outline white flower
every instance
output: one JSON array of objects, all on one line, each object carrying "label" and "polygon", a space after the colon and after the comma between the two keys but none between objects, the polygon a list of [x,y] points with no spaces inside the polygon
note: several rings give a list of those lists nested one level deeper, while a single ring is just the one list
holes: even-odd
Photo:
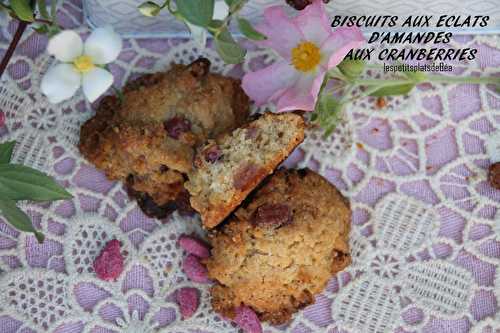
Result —
[{"label": "white flower", "polygon": [[491,162],[492,163],[500,162],[500,130],[499,130],[489,135],[486,141],[486,149]]},{"label": "white flower", "polygon": [[64,30],[53,37],[49,40],[47,51],[62,63],[56,65],[49,69],[42,79],[41,86],[42,93],[46,95],[51,103],[58,103],[72,97],[81,86],[86,97],[92,103],[113,84],[113,75],[101,67],[116,60],[122,49],[122,39],[111,27],[102,27],[93,31],[84,43],[81,38],[74,30]]},{"label": "white flower", "polygon": [[[207,33],[206,29],[192,24],[186,21],[185,23],[191,31],[191,35],[194,41],[199,44],[200,48],[205,48],[207,37]],[[213,19],[217,20],[221,20],[225,18],[229,12],[229,8],[225,2],[226,1],[216,1],[214,7],[214,12]]]}]

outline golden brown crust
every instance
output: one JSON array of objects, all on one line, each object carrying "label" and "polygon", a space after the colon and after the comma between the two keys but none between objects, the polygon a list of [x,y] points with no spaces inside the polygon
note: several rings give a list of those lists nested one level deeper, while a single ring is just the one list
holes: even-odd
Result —
[{"label": "golden brown crust", "polygon": [[219,230],[212,231],[210,238],[212,246],[212,256],[206,261],[209,277],[218,283],[212,288],[212,304],[215,310],[225,316],[233,318],[235,308],[243,304],[252,308],[262,320],[277,324],[286,323],[297,310],[314,302],[314,296],[323,290],[331,276],[346,267],[350,262],[348,239],[350,227],[351,211],[341,194],[324,178],[309,170],[280,170],[267,179],[261,188],[252,194]]},{"label": "golden brown crust", "polygon": [[[191,193],[191,206],[200,213],[204,226],[209,229],[215,227],[234,210],[265,177],[273,172],[280,163],[287,158],[292,151],[304,140],[305,123],[302,117],[293,113],[281,114],[266,113],[257,119],[232,133],[218,138],[217,145],[222,146],[233,146],[226,149],[220,162],[227,165],[227,170],[223,171],[228,177],[210,176],[211,168],[220,169],[219,165],[204,161],[203,153],[207,148],[215,143],[211,142],[199,151],[195,160],[201,162],[195,164],[195,168],[192,172],[188,173],[189,181],[186,185],[187,190]],[[275,149],[271,152],[259,148],[267,148],[272,144],[276,144]],[[215,186],[219,186],[223,189],[218,192],[206,190]],[[255,130],[263,132],[255,137],[247,137]],[[283,135],[286,130],[288,139],[284,139]],[[241,151],[233,152],[241,147]],[[257,140],[262,142],[252,143]],[[274,125],[266,128],[270,124]]]},{"label": "golden brown crust", "polygon": [[139,197],[143,201],[148,199],[147,205],[165,206],[172,210],[172,202],[177,201],[179,196],[185,197],[184,183],[185,175],[191,168],[196,146],[208,139],[242,125],[249,112],[249,100],[240,87],[238,80],[209,73],[209,62],[205,59],[200,59],[189,65],[174,65],[171,70],[165,73],[148,74],[128,83],[123,90],[123,102],[114,96],[104,97],[95,115],[84,124],[81,129],[79,148],[81,153],[98,168],[104,171],[109,179],[127,181],[131,193]]}]

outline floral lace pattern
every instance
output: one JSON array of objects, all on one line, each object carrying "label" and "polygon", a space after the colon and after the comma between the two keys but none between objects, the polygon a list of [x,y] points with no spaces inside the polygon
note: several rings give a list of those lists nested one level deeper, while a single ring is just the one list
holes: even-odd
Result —
[{"label": "floral lace pattern", "polygon": [[[280,327],[264,326],[265,332],[465,332],[484,333],[500,331],[500,225],[500,192],[491,188],[486,181],[488,158],[486,143],[489,136],[500,129],[500,94],[488,86],[460,85],[422,85],[409,96],[388,99],[388,105],[380,110],[371,98],[356,101],[348,108],[344,120],[330,139],[323,140],[318,129],[310,128],[306,140],[287,162],[287,166],[310,167],[328,177],[352,201],[353,217],[351,240],[353,264],[343,272],[332,278],[324,292],[316,297],[316,303],[299,312],[288,325]],[[197,217],[187,218],[175,214],[164,223],[145,217],[134,202],[128,199],[121,183],[110,182],[79,155],[76,148],[80,125],[92,115],[92,107],[79,96],[58,106],[50,105],[39,92],[39,79],[53,61],[44,54],[45,39],[33,33],[27,33],[8,71],[10,77],[0,83],[0,108],[7,114],[7,129],[2,130],[2,140],[18,140],[13,161],[35,167],[54,176],[72,192],[74,199],[50,204],[24,204],[23,208],[46,235],[46,243],[39,245],[31,235],[21,234],[4,223],[0,222],[0,331],[9,333],[46,332],[238,332],[233,324],[222,319],[211,310],[207,285],[190,282],[183,272],[181,262],[185,254],[176,241],[181,234],[194,234],[204,237]],[[252,50],[243,66],[226,66],[211,49],[200,50],[190,41],[157,39],[127,39],[119,60],[110,67],[119,85],[140,74],[166,68],[172,63],[188,63],[202,54],[211,60],[213,71],[229,75],[238,75],[274,60],[273,55],[261,50]],[[453,64],[455,73],[469,75],[478,73],[491,74],[500,66],[500,39],[496,36],[457,37],[452,46],[480,48],[478,60]],[[126,269],[116,282],[104,282],[95,277],[92,262],[109,239],[121,240]],[[174,294],[181,287],[194,287],[199,291],[200,305],[193,317],[183,321]],[[65,27],[73,27],[83,33],[81,1],[65,1],[59,14]],[[2,19],[0,26],[0,52],[4,51],[15,26]]]}]

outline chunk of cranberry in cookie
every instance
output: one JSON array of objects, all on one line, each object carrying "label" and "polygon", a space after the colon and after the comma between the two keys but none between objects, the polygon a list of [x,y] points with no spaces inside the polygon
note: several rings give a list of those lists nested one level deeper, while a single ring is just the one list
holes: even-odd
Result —
[{"label": "chunk of cranberry in cookie", "polygon": [[239,167],[239,168],[235,173],[233,177],[233,186],[238,190],[245,191],[251,187],[255,179],[259,178],[259,175],[266,172],[263,168],[256,165],[252,163],[245,163]]},{"label": "chunk of cranberry in cookie", "polygon": [[180,135],[191,130],[191,125],[190,121],[184,118],[176,116],[164,122],[164,127],[167,132],[167,134],[171,137],[175,139],[179,139]]},{"label": "chunk of cranberry in cookie", "polygon": [[218,145],[212,145],[204,150],[203,153],[204,157],[206,162],[213,163],[214,163],[221,159],[222,155],[222,151]]},{"label": "chunk of cranberry in cookie", "polygon": [[289,206],[285,204],[265,204],[257,208],[254,214],[252,222],[256,225],[265,226],[279,227],[291,223],[293,220],[293,214]]}]

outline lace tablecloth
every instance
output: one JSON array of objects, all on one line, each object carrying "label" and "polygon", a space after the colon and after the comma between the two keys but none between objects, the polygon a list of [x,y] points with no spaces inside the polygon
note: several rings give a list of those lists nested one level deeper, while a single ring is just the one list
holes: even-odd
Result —
[{"label": "lace tablecloth", "polygon": [[[352,246],[353,264],[343,272],[332,278],[324,292],[316,297],[316,303],[297,314],[289,325],[280,327],[265,326],[265,332],[348,332],[353,333],[376,332],[472,332],[491,333],[500,331],[500,191],[493,190],[486,181],[489,162],[484,143],[492,132],[500,130],[500,94],[489,87],[473,85],[422,85],[408,97],[389,99],[387,107],[379,109],[371,99],[358,100],[348,108],[345,120],[330,139],[322,140],[319,132],[312,129],[298,151],[285,163],[289,166],[310,167],[325,175],[351,199],[353,211]],[[79,97],[57,106],[49,105],[39,91],[40,76],[53,61],[44,53],[46,38],[30,32],[24,36],[0,89],[0,107],[7,116],[7,126],[2,131],[2,140],[17,139],[14,161],[40,169],[54,176],[72,192],[74,200],[42,205],[24,204],[37,227],[46,234],[46,242],[40,245],[33,236],[20,233],[0,222],[0,333],[55,332],[237,332],[236,327],[221,319],[211,311],[207,286],[188,281],[180,267],[184,254],[175,242],[181,233],[196,233],[202,236],[197,217],[186,219],[174,214],[166,223],[146,218],[126,194],[121,183],[111,183],[80,156],[76,148],[80,125],[92,115],[92,106]],[[252,51],[243,66],[225,66],[212,50],[201,51],[191,42],[184,40],[127,40],[120,58],[111,68],[119,85],[134,76],[168,67],[171,62],[188,63],[202,54],[211,60],[214,71],[236,76],[272,60],[273,56],[265,51]],[[478,59],[468,63],[455,63],[455,72],[467,75],[478,73],[491,74],[500,69],[500,40],[498,36],[456,37],[454,45],[480,48]],[[106,241],[114,238],[121,240],[127,252],[125,271],[116,283],[97,280],[90,266]],[[191,285],[199,290],[201,303],[192,319],[183,321],[173,295],[176,289]],[[74,28],[85,34],[80,1],[66,1],[60,11],[61,22],[67,28]],[[16,25],[0,18],[0,53],[4,52]]]}]

